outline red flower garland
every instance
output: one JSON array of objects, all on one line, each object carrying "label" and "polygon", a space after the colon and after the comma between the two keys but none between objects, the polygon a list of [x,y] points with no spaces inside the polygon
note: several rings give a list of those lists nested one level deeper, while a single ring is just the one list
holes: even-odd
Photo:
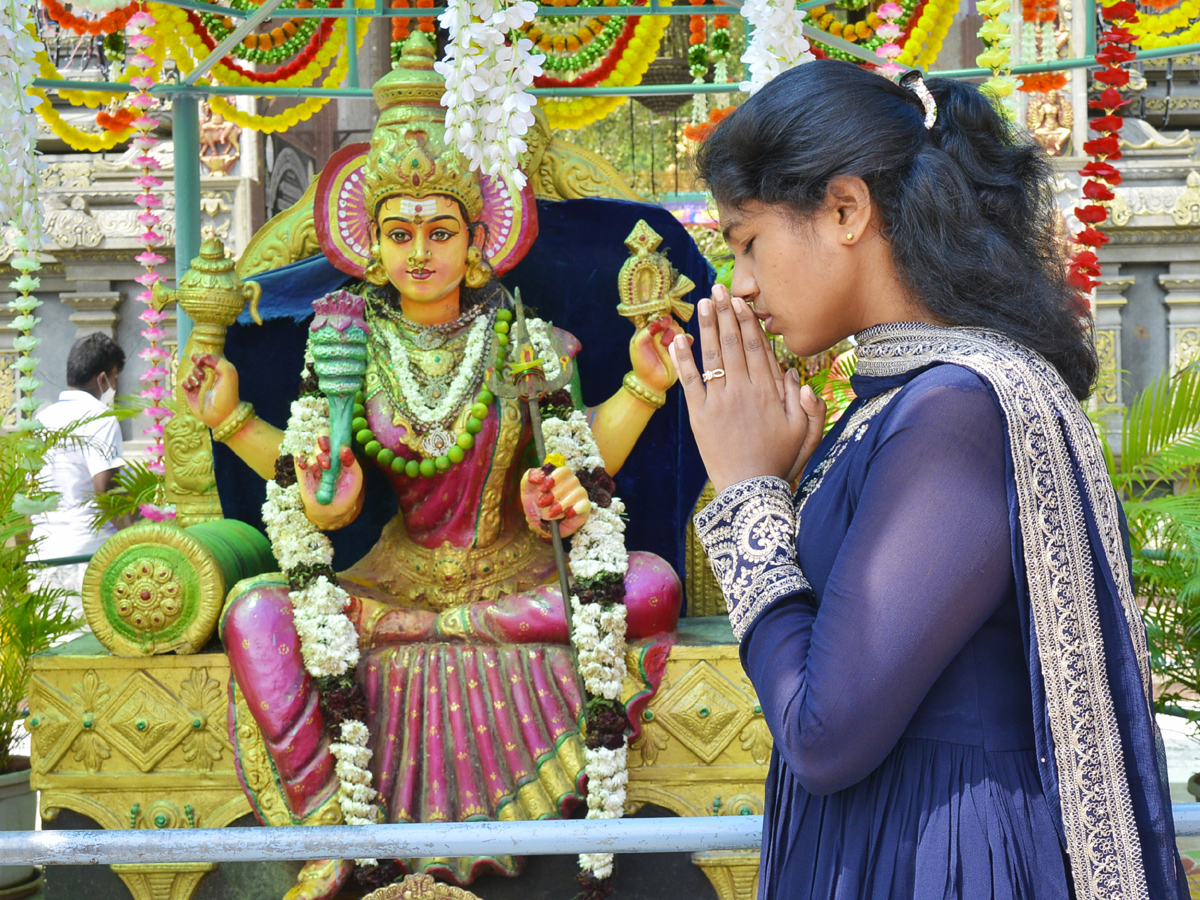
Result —
[{"label": "red flower garland", "polygon": [[[599,65],[573,79],[561,80],[548,75],[537,76],[534,81],[535,87],[588,87],[598,85],[608,77],[622,58],[641,16],[629,16],[621,33],[604,59]],[[643,0],[636,0],[640,6]]]},{"label": "red flower garland", "polygon": [[1101,204],[1116,198],[1112,188],[1121,183],[1121,174],[1111,162],[1121,158],[1118,135],[1123,125],[1122,108],[1132,102],[1123,98],[1118,88],[1128,85],[1130,74],[1122,66],[1137,55],[1121,45],[1132,45],[1135,37],[1124,27],[1138,18],[1137,6],[1127,0],[1119,0],[1102,9],[1102,16],[1112,24],[1096,39],[1101,48],[1095,58],[1106,67],[1094,75],[1095,80],[1106,86],[1098,100],[1089,101],[1089,106],[1104,113],[1089,122],[1089,128],[1102,136],[1084,143],[1083,148],[1093,159],[1078,172],[1087,179],[1083,188],[1083,196],[1088,203],[1075,209],[1075,215],[1085,226],[1074,237],[1074,242],[1083,246],[1068,263],[1068,280],[1079,292],[1080,314],[1088,314],[1088,296],[1098,287],[1101,268],[1095,249],[1108,242],[1109,237],[1095,227],[1107,220],[1109,211]]},{"label": "red flower garland", "polygon": [[43,5],[49,17],[62,27],[69,29],[80,36],[89,35],[111,34],[125,29],[129,21],[139,8],[139,4],[135,2],[122,9],[114,10],[97,19],[88,19],[75,16],[56,0],[43,0]]},{"label": "red flower garland", "polygon": [[[271,84],[288,79],[307,66],[327,40],[332,32],[335,22],[333,18],[322,18],[321,24],[304,49],[294,58],[286,64],[268,73],[263,73],[247,70],[235,62],[231,56],[227,56],[221,61],[224,65],[244,77],[258,84]],[[193,29],[210,51],[216,48],[217,43],[207,30],[199,16],[194,12],[188,10],[187,15]],[[329,8],[337,8],[342,6],[343,0],[331,0]]]}]

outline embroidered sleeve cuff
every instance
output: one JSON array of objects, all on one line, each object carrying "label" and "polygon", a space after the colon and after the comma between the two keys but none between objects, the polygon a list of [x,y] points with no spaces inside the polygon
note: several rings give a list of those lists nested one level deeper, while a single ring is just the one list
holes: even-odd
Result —
[{"label": "embroidered sleeve cuff", "polygon": [[734,634],[740,641],[756,617],[779,597],[811,589],[795,561],[796,517],[790,486],[778,477],[755,477],[728,487],[694,518],[697,536],[704,547],[725,598]]}]

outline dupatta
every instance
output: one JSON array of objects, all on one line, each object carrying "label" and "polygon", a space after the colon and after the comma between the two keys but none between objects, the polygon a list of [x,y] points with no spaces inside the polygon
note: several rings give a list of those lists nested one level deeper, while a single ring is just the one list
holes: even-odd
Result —
[{"label": "dupatta", "polygon": [[1008,489],[1013,558],[1035,709],[1035,733],[1042,787],[1057,821],[1078,900],[1146,900],[1189,895],[1177,852],[1161,740],[1154,718],[1146,632],[1133,594],[1124,519],[1093,426],[1053,366],[1038,354],[996,332],[899,322],[877,326],[858,334],[858,374],[898,386],[933,365],[948,363],[968,368],[988,383],[1005,419],[1009,453]]}]

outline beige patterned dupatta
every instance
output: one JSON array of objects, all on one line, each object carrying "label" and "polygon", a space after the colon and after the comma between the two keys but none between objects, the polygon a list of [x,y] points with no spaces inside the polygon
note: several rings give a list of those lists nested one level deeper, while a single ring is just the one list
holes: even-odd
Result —
[{"label": "beige patterned dupatta", "polygon": [[1188,895],[1177,854],[1159,735],[1153,717],[1146,633],[1132,591],[1122,514],[1092,425],[1056,371],[1043,357],[1001,335],[990,331],[905,323],[877,326],[858,335],[858,375],[903,383],[930,366],[949,362],[969,369],[988,382],[1005,418],[1010,452],[1009,501],[1018,589],[1028,628],[1027,649],[1036,710],[1041,704],[1043,715],[1035,724],[1042,783],[1052,809],[1057,798],[1062,830],[1078,900],[1146,900]]}]

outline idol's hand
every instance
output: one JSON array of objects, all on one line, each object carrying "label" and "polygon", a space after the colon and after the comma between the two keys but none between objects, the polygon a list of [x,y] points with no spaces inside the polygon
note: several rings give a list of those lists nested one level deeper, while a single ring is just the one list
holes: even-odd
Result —
[{"label": "idol's hand", "polygon": [[332,466],[331,445],[329,435],[321,435],[312,454],[296,456],[296,473],[306,515],[320,530],[331,530],[343,527],[353,521],[361,510],[364,498],[363,473],[350,446],[341,447],[339,453],[341,467],[335,486],[333,499],[327,504],[320,503],[316,496],[322,476]]},{"label": "idol's hand", "polygon": [[586,491],[573,471],[565,467],[559,467],[548,475],[540,468],[530,469],[525,472],[521,484],[521,501],[528,521],[535,530],[547,534],[545,523],[554,520],[560,520],[560,534],[565,538],[578,530],[588,518],[592,507]]},{"label": "idol's hand", "polygon": [[731,298],[723,288],[717,288],[712,299],[701,300],[698,305],[703,365],[710,378],[704,382],[684,337],[676,337],[669,351],[682,385],[694,435],[709,476],[718,492],[736,483],[757,476],[778,476],[793,484],[822,438],[826,407],[807,386],[802,388],[794,372],[783,375],[757,318],[742,298]]},{"label": "idol's hand", "polygon": [[239,404],[239,386],[237,369],[226,359],[208,353],[192,357],[193,368],[183,383],[184,395],[189,408],[195,416],[209,428],[216,428],[232,414]]},{"label": "idol's hand", "polygon": [[683,327],[670,315],[665,315],[637,330],[630,342],[630,354],[632,370],[643,385],[662,394],[675,383],[677,378],[674,366],[670,364],[668,349],[677,334],[683,333]]}]

